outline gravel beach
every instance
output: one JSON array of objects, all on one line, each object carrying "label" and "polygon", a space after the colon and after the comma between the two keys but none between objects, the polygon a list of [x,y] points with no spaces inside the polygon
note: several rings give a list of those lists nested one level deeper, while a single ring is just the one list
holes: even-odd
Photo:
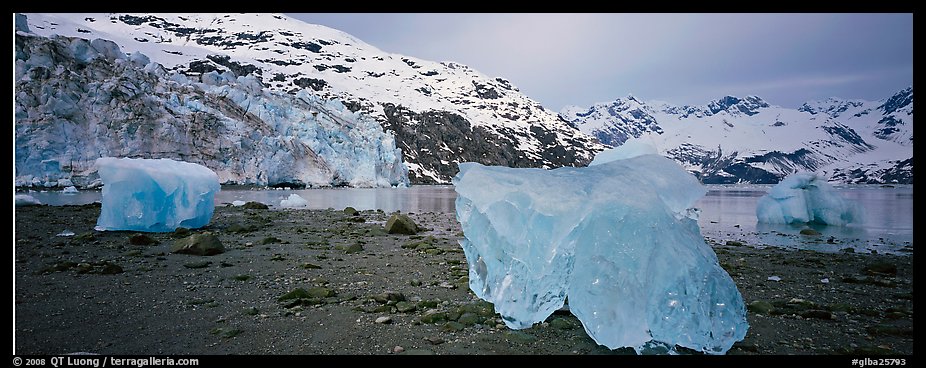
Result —
[{"label": "gravel beach", "polygon": [[[61,354],[79,352],[117,354],[633,354],[632,349],[611,350],[597,345],[569,312],[553,314],[546,322],[518,332],[506,328],[488,303],[482,302],[468,289],[466,260],[457,242],[463,235],[453,213],[407,213],[424,230],[414,235],[388,234],[383,228],[390,214],[379,211],[289,210],[218,206],[210,226],[187,233],[98,232],[93,229],[101,208],[96,204],[75,206],[32,206],[15,208],[15,354]],[[727,354],[857,354],[913,354],[913,255],[831,253],[752,246],[729,239],[708,239],[724,268],[731,274],[749,307],[749,334]],[[172,253],[175,243],[191,243],[190,234],[214,235],[197,237],[214,255]]]}]

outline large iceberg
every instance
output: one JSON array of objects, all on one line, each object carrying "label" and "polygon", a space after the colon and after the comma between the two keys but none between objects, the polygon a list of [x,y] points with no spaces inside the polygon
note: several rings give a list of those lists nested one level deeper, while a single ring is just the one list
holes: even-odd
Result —
[{"label": "large iceberg", "polygon": [[815,173],[799,172],[788,176],[778,184],[769,190],[767,194],[758,200],[756,211],[758,222],[777,224],[806,223],[812,222],[840,226],[861,220],[861,208],[855,203],[839,195],[831,185],[826,182],[825,178]]},{"label": "large iceberg", "polygon": [[148,232],[170,232],[179,227],[198,228],[208,224],[214,212],[214,195],[221,190],[217,174],[202,165],[165,159],[107,158],[96,159],[97,170],[103,183],[101,212],[96,225],[96,230],[126,230]]},{"label": "large iceberg", "polygon": [[620,159],[584,168],[565,167],[552,170],[490,167],[474,163],[462,163],[453,183],[458,194],[455,208],[466,237],[461,241],[469,266],[470,287],[479,298],[492,302],[508,327],[520,330],[542,321],[566,303],[595,341],[610,348],[632,347],[639,353],[648,347],[677,345],[711,354],[722,354],[745,335],[748,328],[743,299],[731,277],[719,265],[717,257],[701,236],[692,205],[707,192],[696,179],[673,161],[637,148],[630,152],[617,152],[612,156]]}]

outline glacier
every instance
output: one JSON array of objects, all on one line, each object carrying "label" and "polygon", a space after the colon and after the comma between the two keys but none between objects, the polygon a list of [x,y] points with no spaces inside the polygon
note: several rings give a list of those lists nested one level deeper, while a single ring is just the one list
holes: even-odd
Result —
[{"label": "glacier", "polygon": [[610,348],[631,347],[639,353],[656,344],[677,345],[710,354],[722,354],[745,336],[748,326],[743,299],[731,277],[720,267],[717,257],[701,236],[692,205],[707,192],[697,180],[670,159],[638,149],[633,152],[614,152],[610,154],[615,160],[583,168],[564,167],[551,170],[484,166],[477,163],[461,163],[453,182],[458,195],[456,202],[457,217],[463,228],[464,239],[460,242],[469,265],[469,287],[479,297],[492,303],[508,327],[519,330],[543,321],[567,302],[593,340]]},{"label": "glacier", "polygon": [[214,198],[216,193],[220,191],[220,185],[216,173],[201,165],[167,159],[142,159],[105,157],[96,160],[96,166],[103,184],[101,211],[95,229],[100,231],[125,230],[148,232],[164,232],[175,231],[178,227],[199,228],[208,224],[214,212]]},{"label": "glacier", "polygon": [[238,76],[231,72],[211,72],[192,77],[166,69],[138,51],[125,55],[113,41],[59,36],[46,37],[20,32],[15,35],[15,181],[17,186],[75,186],[83,188],[101,185],[93,163],[100,157],[168,158],[200,164],[214,170],[223,184],[307,186],[399,187],[408,186],[408,173],[393,133],[385,131],[377,121],[361,113],[348,110],[340,101],[323,99],[309,89],[290,94],[270,91],[255,74]]},{"label": "glacier", "polygon": [[790,175],[769,190],[767,194],[759,198],[756,209],[757,222],[777,224],[808,223],[812,222],[821,224],[842,226],[861,220],[861,208],[858,204],[840,196],[824,177],[818,174],[809,172],[800,172]]}]

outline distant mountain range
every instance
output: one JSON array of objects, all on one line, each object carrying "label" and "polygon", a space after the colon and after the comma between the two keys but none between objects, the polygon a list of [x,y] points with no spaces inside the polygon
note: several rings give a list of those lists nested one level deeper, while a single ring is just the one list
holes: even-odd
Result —
[{"label": "distant mountain range", "polygon": [[661,153],[677,161],[706,183],[776,183],[783,177],[798,170],[824,173],[832,181],[847,183],[913,183],[913,88],[909,87],[879,101],[849,100],[835,98],[804,103],[798,110],[774,106],[755,96],[742,97],[726,96],[702,106],[680,106],[658,101],[645,102],[631,96],[587,107],[568,106],[559,113],[565,120],[610,146],[618,146],[632,138],[639,138],[654,144]]},{"label": "distant mountain range", "polygon": [[[378,123],[399,149],[411,183],[448,183],[457,170],[456,163],[469,161],[515,167],[585,166],[603,146],[521,92],[506,79],[488,77],[465,65],[453,62],[434,62],[382,51],[350,35],[324,26],[309,24],[278,14],[73,14],[27,14],[30,33],[41,36],[61,35],[73,38],[113,40],[127,55],[138,52],[163,67],[167,79],[194,84],[216,79],[213,74],[231,73],[233,77],[254,76],[268,93],[296,95],[301,91],[322,99],[337,99],[350,110],[369,116]],[[42,159],[68,163],[75,158],[72,154],[48,152]],[[246,182],[262,182],[255,172],[242,174]],[[279,177],[283,181],[304,181],[298,178]],[[217,152],[207,151],[204,156],[214,156]],[[39,162],[21,167],[39,167]],[[254,116],[262,122],[271,124],[260,116]],[[78,144],[93,144],[84,140]],[[225,123],[232,130],[238,129]]]}]

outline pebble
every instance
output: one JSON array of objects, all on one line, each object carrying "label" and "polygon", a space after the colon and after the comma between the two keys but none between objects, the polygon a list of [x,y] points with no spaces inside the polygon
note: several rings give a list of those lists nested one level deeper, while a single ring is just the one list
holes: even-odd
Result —
[{"label": "pebble", "polygon": [[401,346],[395,346],[393,349],[393,353],[398,354],[403,352],[406,350]]},{"label": "pebble", "polygon": [[391,317],[385,316],[381,317],[376,318],[375,323],[382,324],[388,324],[392,322],[392,321]]}]

